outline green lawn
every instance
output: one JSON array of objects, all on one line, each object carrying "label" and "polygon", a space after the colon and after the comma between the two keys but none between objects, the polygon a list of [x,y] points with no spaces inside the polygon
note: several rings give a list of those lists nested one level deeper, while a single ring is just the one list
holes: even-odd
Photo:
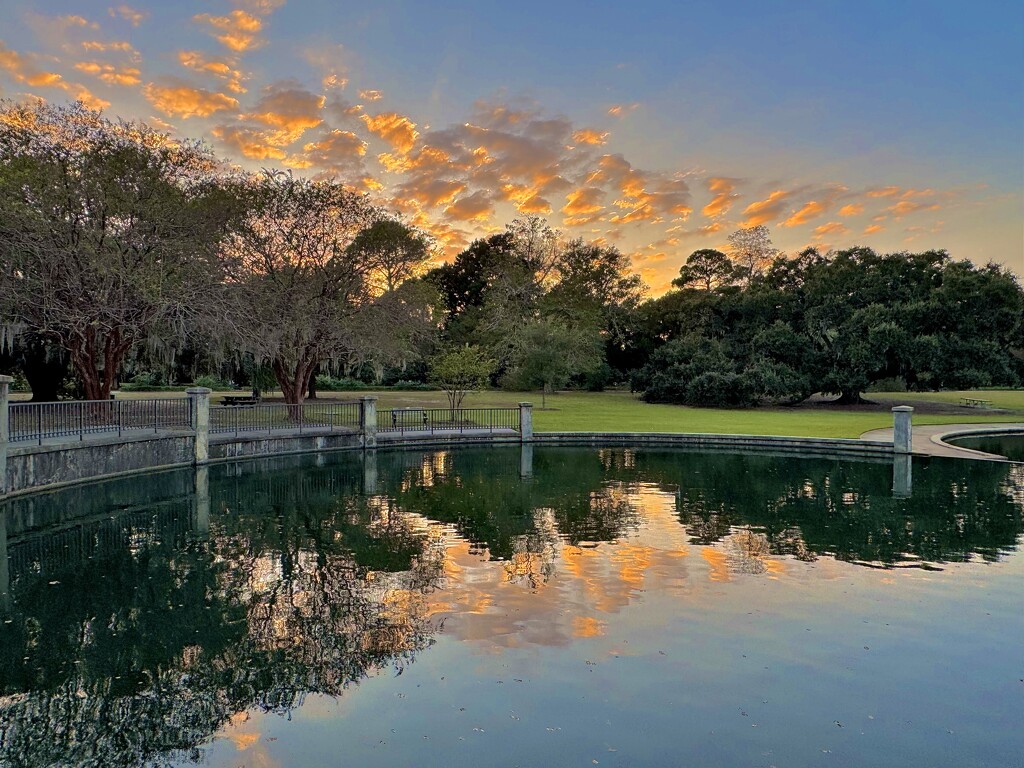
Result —
[{"label": "green lawn", "polygon": [[[630,432],[681,432],[833,437],[856,437],[869,430],[891,426],[893,418],[889,412],[870,412],[816,408],[791,408],[735,410],[692,408],[681,406],[648,404],[625,392],[586,393],[566,392],[547,397],[547,409],[541,409],[539,393],[509,393],[500,391],[479,393],[468,396],[464,407],[512,406],[521,401],[533,402],[535,407],[535,431]],[[915,415],[916,424],[1024,421],[1024,391],[994,391],[974,394],[1015,412],[1009,413],[994,413],[980,409],[963,409],[963,414],[937,415]],[[442,392],[385,392],[377,392],[379,408],[416,406],[441,407],[447,402]],[[893,393],[885,396],[913,405],[920,394]],[[939,393],[955,406],[962,395],[956,393]],[[332,393],[332,397],[347,397],[349,393]]]},{"label": "green lawn", "polygon": [[[785,408],[738,410],[709,409],[644,403],[627,392],[584,393],[566,392],[547,397],[547,409],[541,409],[539,393],[512,393],[501,391],[489,391],[469,395],[464,404],[466,408],[512,406],[523,400],[535,403],[535,431],[628,432],[678,432],[830,437],[856,437],[869,430],[892,426],[891,414],[886,410],[871,412],[833,408]],[[914,414],[914,424],[941,424],[1024,421],[1024,390],[994,390],[990,391],[923,393],[872,393],[867,397],[913,405],[946,404],[954,406],[955,414]],[[377,395],[380,409],[400,407],[446,407],[447,401],[443,392],[358,392],[322,393],[321,398],[353,400],[364,394]],[[963,396],[985,398],[1004,411],[999,413],[982,409],[955,408]],[[183,393],[136,393],[118,394],[122,398],[175,397]],[[214,403],[221,393],[214,393]]]}]

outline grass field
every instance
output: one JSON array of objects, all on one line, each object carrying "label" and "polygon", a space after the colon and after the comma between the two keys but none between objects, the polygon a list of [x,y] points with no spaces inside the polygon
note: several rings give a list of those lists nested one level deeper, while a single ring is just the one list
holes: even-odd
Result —
[{"label": "grass field", "polygon": [[[584,393],[566,392],[548,396],[546,408],[541,409],[539,393],[482,392],[469,395],[463,405],[468,408],[514,406],[521,401],[533,402],[535,409],[534,423],[536,431],[624,432],[676,432],[831,437],[856,437],[869,430],[891,426],[892,417],[888,407],[893,404],[910,404],[923,410],[914,415],[914,424],[984,423],[989,422],[1024,422],[1024,390],[995,390],[990,391],[922,393],[870,393],[867,397],[878,402],[877,406],[810,406],[740,410],[693,408],[683,406],[646,404],[627,392]],[[444,407],[448,404],[443,392],[397,391],[322,393],[321,399],[353,400],[364,394],[376,395],[380,409],[403,407]],[[991,400],[996,410],[959,407],[959,399],[966,396]],[[135,392],[119,394],[118,398],[175,397],[182,393],[155,393]],[[221,393],[214,393],[214,403]]]}]

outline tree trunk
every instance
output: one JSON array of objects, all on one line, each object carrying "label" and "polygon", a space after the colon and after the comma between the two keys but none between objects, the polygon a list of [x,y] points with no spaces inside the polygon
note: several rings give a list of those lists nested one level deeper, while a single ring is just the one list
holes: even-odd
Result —
[{"label": "tree trunk", "polygon": [[32,393],[32,402],[52,402],[58,400],[61,383],[66,376],[70,364],[66,352],[33,336],[19,344],[18,363],[27,380]]},{"label": "tree trunk", "polygon": [[319,371],[319,363],[313,367],[308,382],[306,399],[317,399],[316,377]]},{"label": "tree trunk", "polygon": [[281,389],[285,402],[294,407],[289,409],[289,416],[294,421],[298,421],[301,417],[302,411],[301,406],[309,387],[310,380],[318,363],[319,362],[308,353],[301,356],[293,368],[286,368],[284,363],[279,359],[275,359],[272,363],[272,369]]},{"label": "tree trunk", "polygon": [[73,337],[69,346],[71,362],[82,383],[85,400],[109,400],[117,371],[131,345],[122,339],[116,330],[104,336],[101,351],[95,330],[89,329],[84,333]]},{"label": "tree trunk", "polygon": [[843,390],[839,398],[833,402],[834,404],[847,405],[852,405],[865,404],[870,402],[862,398],[859,390]]}]

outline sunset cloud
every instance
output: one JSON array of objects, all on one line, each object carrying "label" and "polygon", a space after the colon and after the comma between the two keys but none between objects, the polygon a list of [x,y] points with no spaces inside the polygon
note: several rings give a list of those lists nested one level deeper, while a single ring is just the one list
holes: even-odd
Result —
[{"label": "sunset cloud", "polygon": [[394,113],[383,113],[372,117],[365,114],[361,116],[368,130],[390,144],[396,152],[408,154],[414,147],[419,134],[416,128],[416,124],[407,117]]},{"label": "sunset cloud", "polygon": [[352,132],[343,130],[331,130],[323,135],[319,141],[307,143],[303,147],[303,157],[314,167],[321,170],[327,170],[352,177],[365,175],[362,159],[366,152],[367,145],[365,141]]},{"label": "sunset cloud", "polygon": [[273,130],[270,136],[272,143],[279,145],[287,145],[299,139],[305,131],[318,127],[323,121],[322,111],[326,101],[325,97],[311,92],[294,83],[283,83],[266,87],[263,95],[251,111],[243,116],[246,120],[257,123]]},{"label": "sunset cloud", "polygon": [[109,102],[94,95],[84,86],[66,81],[59,73],[42,69],[37,66],[33,57],[23,55],[7,48],[3,41],[0,41],[0,71],[5,71],[17,82],[36,88],[55,88],[67,94],[73,99],[80,101],[90,109],[102,110],[109,106]]},{"label": "sunset cloud", "polygon": [[593,129],[581,129],[576,131],[572,135],[572,140],[578,144],[584,144],[597,146],[605,144],[608,136],[608,132],[600,132]]},{"label": "sunset cloud", "polygon": [[225,82],[225,88],[234,93],[245,93],[246,89],[242,84],[243,76],[241,72],[233,67],[227,60],[207,57],[199,51],[188,51],[182,50],[177,53],[179,63],[183,66],[196,72],[211,74]]},{"label": "sunset cloud", "polygon": [[867,227],[863,230],[863,234],[866,235],[874,234],[884,230],[884,226],[880,224],[874,224]]},{"label": "sunset cloud", "polygon": [[738,195],[734,193],[736,186],[736,180],[722,177],[710,177],[704,181],[707,189],[714,194],[713,199],[702,208],[703,215],[709,218],[715,218],[725,215],[731,208]]},{"label": "sunset cloud", "polygon": [[639,107],[639,103],[634,103],[630,104],[619,104],[613,105],[607,109],[607,114],[614,117],[621,117],[633,111]]},{"label": "sunset cloud", "polygon": [[89,41],[84,41],[80,44],[85,51],[93,53],[106,53],[113,52],[129,54],[133,61],[139,61],[142,57],[137,50],[127,41],[115,41],[107,42],[91,40]]},{"label": "sunset cloud", "polygon": [[839,235],[849,233],[849,228],[840,222],[829,222],[815,228],[813,231],[814,236],[819,238],[829,235]]},{"label": "sunset cloud", "polygon": [[566,197],[566,203],[561,210],[565,217],[565,226],[578,226],[590,223],[600,218],[600,214],[604,209],[604,190],[597,187],[586,187],[571,191]]},{"label": "sunset cloud", "polygon": [[858,215],[864,211],[864,205],[857,203],[853,203],[843,206],[838,212],[839,216],[848,217]]},{"label": "sunset cloud", "polygon": [[127,21],[134,27],[138,27],[148,16],[148,12],[140,11],[123,4],[116,7],[108,8],[108,14],[115,18],[119,17]]},{"label": "sunset cloud", "polygon": [[467,196],[460,196],[452,203],[445,208],[444,215],[448,220],[463,222],[481,222],[490,218],[494,210],[488,194],[481,189]]},{"label": "sunset cloud", "polygon": [[800,226],[819,216],[826,210],[826,206],[822,203],[817,201],[809,201],[798,210],[778,225],[784,227]]},{"label": "sunset cloud", "polygon": [[359,90],[359,97],[364,100],[369,101],[376,101],[383,98],[383,93],[379,90],[371,89]]},{"label": "sunset cloud", "polygon": [[743,221],[742,226],[748,228],[770,223],[781,217],[793,193],[782,190],[774,190],[767,198],[750,204],[744,210],[744,214],[747,218]]},{"label": "sunset cloud", "polygon": [[95,62],[80,62],[75,64],[75,68],[98,78],[107,84],[121,86],[135,85],[141,82],[140,69],[132,67],[123,67],[119,68],[113,65]]},{"label": "sunset cloud", "polygon": [[262,20],[258,17],[240,9],[235,9],[225,16],[213,16],[209,14],[198,14],[193,17],[194,21],[207,24],[214,29],[210,32],[220,43],[233,52],[238,53],[257,47],[260,43],[258,35],[262,28]]},{"label": "sunset cloud", "polygon": [[211,129],[211,133],[231,152],[239,154],[248,159],[260,160],[273,159],[280,160],[288,156],[286,152],[268,141],[266,133],[241,126],[218,126]]},{"label": "sunset cloud", "polygon": [[144,96],[154,107],[167,116],[187,118],[196,117],[206,117],[224,111],[238,109],[238,100],[224,94],[193,87],[176,79],[168,78],[160,83],[149,83],[143,89]]}]

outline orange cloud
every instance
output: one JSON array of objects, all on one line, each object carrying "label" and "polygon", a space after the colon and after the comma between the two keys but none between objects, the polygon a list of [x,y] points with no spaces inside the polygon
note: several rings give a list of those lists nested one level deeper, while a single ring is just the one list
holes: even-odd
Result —
[{"label": "orange cloud", "polygon": [[718,177],[709,177],[705,183],[709,191],[715,195],[711,201],[703,207],[702,212],[707,218],[714,218],[724,215],[729,211],[738,195],[733,194],[736,187],[734,179]]},{"label": "orange cloud", "polygon": [[748,228],[769,223],[780,217],[792,193],[782,190],[777,190],[770,193],[768,198],[750,204],[744,211],[746,218],[741,227]]},{"label": "orange cloud", "polygon": [[235,69],[225,60],[208,58],[199,51],[178,51],[178,60],[181,65],[194,71],[209,73],[225,81],[225,88],[234,93],[245,93],[246,89],[242,84],[243,75],[239,70]]},{"label": "orange cloud", "polygon": [[77,26],[92,29],[99,29],[99,24],[95,22],[91,22],[79,15],[66,15],[64,16],[57,17],[56,21],[64,26]]},{"label": "orange cloud", "polygon": [[487,193],[481,189],[467,196],[461,196],[445,208],[444,213],[447,218],[454,221],[473,222],[485,221],[490,218],[493,212],[493,207]]},{"label": "orange cloud", "polygon": [[366,151],[366,142],[352,132],[336,129],[325,134],[319,141],[307,143],[303,147],[303,156],[311,165],[323,169],[350,175],[364,175],[362,159]]},{"label": "orange cloud", "polygon": [[595,145],[601,145],[605,144],[608,136],[608,132],[600,132],[593,129],[581,129],[576,131],[572,135],[572,140],[578,144]]},{"label": "orange cloud", "polygon": [[929,204],[925,203],[917,202],[907,199],[903,199],[893,205],[886,208],[885,210],[893,215],[897,219],[909,214],[924,211],[931,211],[941,209],[940,205],[936,203]]},{"label": "orange cloud", "polygon": [[119,68],[109,64],[93,62],[79,62],[74,65],[78,70],[97,77],[101,80],[111,85],[127,86],[137,84],[141,82],[139,69],[132,67]]},{"label": "orange cloud", "polygon": [[144,19],[148,16],[147,12],[136,10],[127,5],[122,4],[116,7],[108,8],[108,14],[112,17],[120,17],[128,22],[134,27],[138,27]]},{"label": "orange cloud", "polygon": [[299,139],[305,131],[317,127],[323,122],[322,113],[326,98],[299,87],[294,87],[290,85],[269,87],[250,113],[243,116],[247,119],[259,123],[272,129],[271,142],[283,146]]},{"label": "orange cloud", "polygon": [[376,101],[383,98],[383,93],[379,90],[371,89],[359,90],[359,97],[367,101]]},{"label": "orange cloud", "polygon": [[150,83],[143,88],[143,93],[153,106],[166,115],[185,118],[196,117],[206,117],[219,112],[236,109],[239,101],[228,95],[197,88],[169,79],[165,85]]},{"label": "orange cloud", "polygon": [[862,204],[853,203],[843,206],[838,212],[839,216],[848,217],[858,215],[863,212],[864,208]]},{"label": "orange cloud", "polygon": [[265,133],[238,126],[216,126],[210,132],[216,137],[221,140],[224,145],[249,159],[263,160],[268,159],[283,160],[287,154],[281,149],[268,142]]},{"label": "orange cloud", "polygon": [[39,69],[30,58],[8,48],[0,40],[0,70],[7,71],[16,81],[35,87],[55,88],[71,95],[90,109],[101,110],[109,106],[109,102],[95,96],[83,85],[66,82],[60,74]]},{"label": "orange cloud", "polygon": [[225,16],[212,16],[208,14],[198,14],[193,17],[194,21],[209,24],[215,31],[211,33],[218,41],[230,50],[239,53],[258,46],[260,42],[257,37],[262,28],[262,20],[258,17],[239,9],[235,9]]},{"label": "orange cloud", "polygon": [[884,230],[884,227],[880,224],[874,224],[869,226],[864,229],[863,234],[866,235],[873,234]]},{"label": "orange cloud", "polygon": [[604,210],[603,200],[605,191],[597,187],[585,187],[571,191],[566,197],[567,202],[560,211],[566,216],[565,221],[565,226],[577,226],[593,222],[599,218],[599,214]]},{"label": "orange cloud", "polygon": [[781,227],[789,227],[801,225],[814,218],[822,214],[827,207],[820,202],[814,201],[810,201],[780,224]]},{"label": "orange cloud", "polygon": [[102,53],[113,52],[128,53],[134,61],[138,61],[141,57],[138,51],[127,41],[114,41],[110,42],[94,41],[85,41],[81,43],[83,49],[90,52],[98,52]]},{"label": "orange cloud", "polygon": [[844,234],[850,231],[849,228],[840,222],[830,222],[816,227],[813,231],[814,236],[819,238],[828,235],[837,235]]},{"label": "orange cloud", "polygon": [[416,124],[406,117],[395,113],[383,113],[372,117],[365,114],[361,116],[369,131],[387,142],[398,152],[406,154],[412,150],[419,135],[416,129]]},{"label": "orange cloud", "polygon": [[639,107],[639,103],[634,103],[630,104],[619,104],[613,105],[607,109],[607,114],[614,117],[621,117],[631,112]]}]

